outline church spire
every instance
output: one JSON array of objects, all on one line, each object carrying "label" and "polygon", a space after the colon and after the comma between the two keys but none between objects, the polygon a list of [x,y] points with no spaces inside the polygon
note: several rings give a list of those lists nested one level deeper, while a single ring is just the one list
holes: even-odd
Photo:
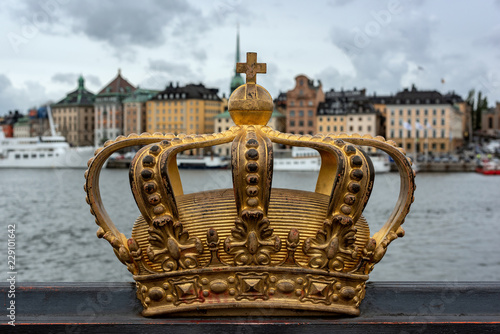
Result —
[{"label": "church spire", "polygon": [[78,88],[79,90],[83,90],[84,88],[84,79],[82,75],[80,75],[78,79]]},{"label": "church spire", "polygon": [[[235,73],[231,81],[230,86],[230,95],[237,88],[245,83],[241,75],[237,71],[235,65]],[[237,26],[236,53],[236,64],[240,62],[240,53],[239,24]]]},{"label": "church spire", "polygon": [[[239,63],[240,61],[240,49],[239,32],[239,23],[237,26],[237,30],[236,53],[236,63]],[[236,71],[236,67],[235,70],[236,75],[241,75],[237,72]]]}]

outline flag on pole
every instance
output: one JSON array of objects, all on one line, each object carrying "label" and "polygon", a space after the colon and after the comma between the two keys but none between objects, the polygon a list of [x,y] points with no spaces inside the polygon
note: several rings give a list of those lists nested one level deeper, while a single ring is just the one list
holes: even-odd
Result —
[{"label": "flag on pole", "polygon": [[428,129],[433,129],[430,123],[428,122],[427,121],[426,126]]},{"label": "flag on pole", "polygon": [[424,127],[421,123],[417,122],[416,121],[415,127],[416,125],[416,129],[420,130],[424,130]]},{"label": "flag on pole", "polygon": [[412,130],[412,128],[411,124],[405,121],[404,123],[403,121],[403,125],[406,130]]}]

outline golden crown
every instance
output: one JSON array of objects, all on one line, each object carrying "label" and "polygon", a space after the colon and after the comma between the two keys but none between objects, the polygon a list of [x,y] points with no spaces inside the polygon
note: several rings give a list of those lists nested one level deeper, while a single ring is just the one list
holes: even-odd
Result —
[{"label": "golden crown", "polygon": [[[401,226],[413,200],[414,175],[403,149],[381,137],[353,135],[301,135],[282,133],[266,126],[273,109],[272,99],[267,90],[256,84],[256,73],[266,73],[266,65],[256,62],[256,53],[247,53],[247,63],[237,63],[237,72],[246,73],[246,83],[234,91],[229,100],[229,111],[236,125],[223,133],[195,135],[148,134],[121,136],[96,150],[94,157],[89,160],[85,188],[88,203],[99,227],[96,235],[109,241],[119,260],[125,264],[136,280],[137,294],[144,308],[143,315],[148,316],[172,313],[187,314],[197,311],[206,314],[241,315],[272,308],[272,314],[339,314],[358,315],[360,303],[365,296],[365,283],[374,265],[383,257],[390,242],[405,234]],[[141,215],[136,221],[129,239],[117,230],[104,208],[99,191],[99,173],[105,162],[113,152],[134,145],[144,145],[131,162],[130,184]],[[225,189],[184,194],[175,155],[187,150],[231,143],[233,190]],[[371,237],[368,225],[362,214],[373,188],[374,172],[370,159],[358,146],[371,146],[384,151],[393,158],[399,170],[401,186],[397,205],[383,227]],[[273,164],[272,143],[313,148],[321,154],[321,165],[315,192],[272,188]]]}]

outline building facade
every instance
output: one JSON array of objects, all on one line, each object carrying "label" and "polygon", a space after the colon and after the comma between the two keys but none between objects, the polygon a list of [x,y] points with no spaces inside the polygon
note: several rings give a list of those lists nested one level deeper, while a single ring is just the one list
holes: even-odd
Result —
[{"label": "building facade", "polygon": [[124,135],[126,136],[132,133],[140,134],[147,131],[146,117],[147,111],[147,101],[153,98],[159,91],[154,90],[150,90],[138,88],[130,95],[123,100],[124,116]]},{"label": "building facade", "polygon": [[413,86],[411,90],[407,89],[397,93],[391,102],[387,104],[386,138],[393,140],[411,154],[417,154],[429,151],[437,154],[450,152],[463,144],[463,115],[458,104],[464,101],[460,99],[455,101],[448,99],[440,93],[436,91],[419,91]]},{"label": "building facade", "polygon": [[316,119],[316,112],[320,103],[325,101],[325,97],[323,91],[321,82],[319,80],[317,86],[315,86],[313,81],[304,75],[298,75],[295,79],[296,83],[295,88],[287,92],[286,99],[286,116],[287,122],[285,131],[296,134],[308,134],[313,135],[317,128]]},{"label": "building facade", "polygon": [[54,121],[55,130],[65,137],[68,143],[73,146],[90,146],[94,145],[94,108],[95,94],[85,89],[84,83],[84,79],[81,75],[78,80],[78,88],[74,91],[68,93],[66,97],[55,104],[51,105],[51,110]]},{"label": "building facade", "polygon": [[146,120],[148,132],[160,132],[192,134],[203,133],[212,133],[214,128],[214,117],[224,111],[224,102],[217,94],[219,89],[207,88],[201,84],[189,84],[185,86],[174,86],[171,82],[164,90],[158,93],[150,100],[146,102]]},{"label": "building facade", "polygon": [[22,117],[17,120],[17,121],[13,126],[13,136],[16,138],[30,137],[31,136],[31,132],[30,121],[28,117]]},{"label": "building facade", "polygon": [[367,97],[364,89],[360,90],[354,89],[350,91],[338,91],[332,90],[325,93],[325,101],[319,104],[317,112],[317,127],[316,132],[324,134],[333,133],[343,133],[352,134],[357,133],[362,135],[367,134],[374,136],[380,135],[380,114],[374,107]]},{"label": "building facade", "polygon": [[500,138],[500,102],[496,102],[496,107],[487,109],[483,114],[481,119],[482,123],[482,127],[481,128],[483,133],[487,136],[495,138]]},{"label": "building facade", "polygon": [[136,90],[134,86],[121,76],[121,72],[119,69],[117,76],[98,93],[95,99],[95,108],[94,112],[95,116],[95,145],[97,146],[101,145],[107,140],[116,138],[118,136],[123,134],[124,113],[123,100]]}]

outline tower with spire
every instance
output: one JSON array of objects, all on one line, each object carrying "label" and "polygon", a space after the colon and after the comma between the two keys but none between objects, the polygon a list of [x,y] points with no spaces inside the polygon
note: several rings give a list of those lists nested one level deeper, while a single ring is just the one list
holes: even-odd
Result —
[{"label": "tower with spire", "polygon": [[123,100],[129,96],[135,91],[135,87],[124,78],[121,74],[121,70],[118,68],[118,73],[114,79],[101,89],[101,90],[97,95],[95,101],[95,146],[103,145],[102,144],[109,139],[115,138],[124,133],[124,113]]},{"label": "tower with spire", "polygon": [[[236,71],[236,65],[235,66],[235,73],[231,81],[230,86],[230,94],[232,94],[235,89],[244,84],[245,84],[245,80],[242,78],[241,74]],[[236,51],[236,64],[239,63],[240,61],[240,55],[239,34],[239,25],[237,29]]]},{"label": "tower with spire", "polygon": [[51,110],[57,129],[66,139],[68,143],[73,146],[90,146],[94,144],[94,110],[95,94],[85,89],[85,80],[81,74],[76,81],[78,85],[77,89],[67,94],[65,98],[56,103],[51,105]]}]

